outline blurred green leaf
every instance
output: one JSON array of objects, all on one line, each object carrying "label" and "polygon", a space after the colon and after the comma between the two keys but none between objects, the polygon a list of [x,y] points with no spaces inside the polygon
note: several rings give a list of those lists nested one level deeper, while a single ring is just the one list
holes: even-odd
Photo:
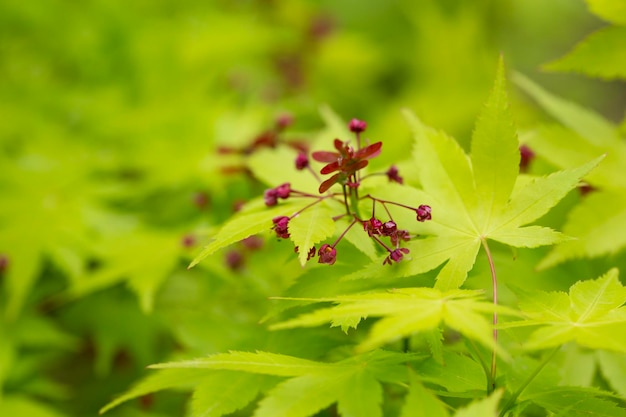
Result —
[{"label": "blurred green leaf", "polygon": [[[607,80],[616,79],[626,79],[626,58],[622,52],[626,47],[626,27],[613,26],[602,29],[590,35],[565,56],[544,66],[545,69],[555,71],[575,72],[584,74],[589,76],[602,78]],[[626,11],[626,3],[623,3],[624,10]],[[624,24],[626,24],[626,17],[624,17]]]}]

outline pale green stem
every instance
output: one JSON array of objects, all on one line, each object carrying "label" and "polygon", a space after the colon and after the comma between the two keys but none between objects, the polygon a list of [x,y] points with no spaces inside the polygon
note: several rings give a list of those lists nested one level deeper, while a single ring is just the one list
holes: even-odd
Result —
[{"label": "pale green stem", "polygon": [[491,272],[493,293],[493,304],[494,308],[493,317],[493,333],[494,347],[492,353],[490,376],[491,382],[491,392],[495,389],[495,385],[497,368],[496,361],[496,350],[495,346],[498,341],[498,332],[497,327],[498,321],[498,317],[496,309],[498,305],[498,296],[497,277],[493,258],[486,240],[484,237],[480,239],[485,250],[488,260]]}]

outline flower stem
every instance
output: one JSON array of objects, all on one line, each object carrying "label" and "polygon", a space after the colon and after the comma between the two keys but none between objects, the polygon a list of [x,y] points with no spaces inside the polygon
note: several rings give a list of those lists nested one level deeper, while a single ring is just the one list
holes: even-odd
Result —
[{"label": "flower stem", "polygon": [[343,194],[345,207],[346,209],[346,213],[347,215],[351,215],[351,213],[350,208],[348,204],[348,198],[346,190],[346,187],[345,183],[342,187]]},{"label": "flower stem", "polygon": [[300,214],[307,209],[319,203],[325,199],[327,198],[325,197],[316,197],[315,196],[316,200],[297,211],[293,214],[292,213],[291,218],[298,216]]},{"label": "flower stem", "polygon": [[498,332],[497,327],[498,321],[498,317],[496,309],[498,305],[498,296],[497,277],[493,258],[486,240],[484,237],[480,239],[485,250],[488,260],[490,268],[492,280],[494,313],[493,311],[493,334],[494,346],[492,354],[490,377],[491,383],[491,393],[495,388],[495,384],[497,368],[496,361],[496,350],[495,346],[498,341]]},{"label": "flower stem", "polygon": [[356,224],[358,220],[355,217],[353,220],[348,226],[330,247],[335,248],[336,246],[343,238],[352,227]]}]

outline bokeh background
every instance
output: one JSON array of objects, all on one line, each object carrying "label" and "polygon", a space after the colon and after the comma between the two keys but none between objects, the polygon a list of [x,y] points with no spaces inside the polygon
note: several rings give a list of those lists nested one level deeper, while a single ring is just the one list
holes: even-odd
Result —
[{"label": "bokeh background", "polygon": [[[284,282],[269,282],[249,271],[243,284],[237,268],[244,257],[255,258],[254,241],[207,264],[203,270],[184,270],[211,229],[229,216],[238,202],[262,193],[263,186],[248,179],[233,149],[243,149],[261,136],[276,133],[276,120],[289,114],[294,120],[284,134],[292,140],[308,140],[324,123],[319,110],[331,108],[343,119],[357,117],[369,122],[368,135],[385,140],[386,153],[402,155],[410,142],[400,110],[408,106],[427,124],[447,131],[467,148],[475,119],[489,90],[501,54],[509,71],[520,71],[552,92],[582,104],[619,124],[626,106],[625,84],[542,70],[544,64],[562,56],[589,33],[606,24],[589,12],[584,0],[351,0],[329,1],[296,0],[130,1],[3,0],[0,4],[0,298],[2,317],[0,324],[0,416],[89,416],[145,373],[144,367],[182,351],[205,353],[244,347],[259,334],[257,305],[284,286]],[[149,396],[109,413],[113,416],[147,416],[184,415],[186,394],[167,393],[156,398]],[[548,117],[522,93],[511,86],[514,113],[520,130]],[[263,265],[265,275],[279,269]],[[220,278],[207,282],[207,274]]]}]

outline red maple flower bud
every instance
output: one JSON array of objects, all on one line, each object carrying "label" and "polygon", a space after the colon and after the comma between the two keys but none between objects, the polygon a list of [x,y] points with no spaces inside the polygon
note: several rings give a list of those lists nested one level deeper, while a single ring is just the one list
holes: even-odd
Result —
[{"label": "red maple flower bud", "polygon": [[421,205],[416,209],[417,219],[419,222],[423,222],[432,219],[431,211],[432,211],[431,207],[427,205]]},{"label": "red maple flower bud", "polygon": [[291,183],[284,183],[275,188],[277,197],[281,198],[282,199],[287,199],[289,196],[291,191],[290,184]]},{"label": "red maple flower bud", "polygon": [[527,171],[529,166],[531,162],[535,157],[535,153],[533,152],[531,148],[526,145],[522,145],[519,147],[520,155],[520,161],[519,165],[520,171],[525,172]]},{"label": "red maple flower bud", "polygon": [[384,223],[381,230],[383,235],[386,236],[390,236],[396,233],[397,229],[397,226],[395,222],[390,220]]},{"label": "red maple flower bud", "polygon": [[264,196],[265,205],[268,206],[273,206],[277,204],[278,198],[277,194],[275,189],[269,189],[265,191]]},{"label": "red maple flower bud", "polygon": [[290,183],[284,183],[275,188],[267,189],[264,194],[264,199],[266,206],[273,206],[277,204],[279,198],[283,199],[287,199],[291,192]]},{"label": "red maple flower bud", "polygon": [[186,248],[189,248],[195,245],[196,243],[196,238],[192,235],[188,234],[183,237],[181,241],[181,245]]},{"label": "red maple flower bud", "polygon": [[394,246],[396,246],[402,241],[408,241],[412,238],[411,237],[408,231],[408,230],[401,229],[403,230],[397,230],[389,235],[391,242]]},{"label": "red maple flower bud", "polygon": [[351,132],[355,133],[359,133],[365,131],[367,126],[366,122],[354,118],[349,122],[348,126]]},{"label": "red maple flower bud", "polygon": [[276,125],[277,129],[282,130],[289,126],[293,123],[294,119],[292,115],[288,113],[284,113],[280,115],[279,115],[276,120]]},{"label": "red maple flower bud", "polygon": [[202,209],[206,208],[209,203],[209,195],[205,192],[198,192],[193,195],[193,203],[198,209]]},{"label": "red maple flower bud", "polygon": [[407,254],[411,251],[407,248],[399,248],[389,252],[389,254],[385,259],[383,262],[383,265],[387,264],[391,265],[393,261],[394,262],[400,262],[403,258],[404,254]]},{"label": "red maple flower bud", "polygon": [[295,166],[297,170],[302,170],[308,167],[309,165],[309,160],[306,154],[302,153],[299,153],[296,158],[295,162]]},{"label": "red maple flower bud", "polygon": [[249,250],[256,250],[260,249],[263,245],[264,243],[262,238],[256,235],[252,235],[243,239],[241,242],[244,247]]},{"label": "red maple flower bud", "polygon": [[390,182],[396,182],[400,184],[403,184],[403,179],[399,174],[399,172],[396,166],[392,165],[388,170],[386,174]]},{"label": "red maple flower bud", "polygon": [[376,235],[380,235],[381,233],[381,229],[383,225],[382,222],[374,217],[373,216],[370,220],[366,221],[363,223],[364,231],[366,231],[370,237]]},{"label": "red maple flower bud", "polygon": [[0,274],[4,273],[8,268],[9,266],[9,259],[8,255],[2,254],[0,254]]},{"label": "red maple flower bud", "polygon": [[290,218],[286,216],[278,216],[272,220],[274,224],[273,229],[276,233],[277,237],[282,238],[289,238],[290,235],[288,231],[288,225]]},{"label": "red maple flower bud", "polygon": [[330,265],[334,264],[336,260],[336,256],[337,252],[335,248],[327,244],[322,245],[318,251],[319,258],[318,263],[322,263]]},{"label": "red maple flower bud", "polygon": [[242,268],[244,264],[244,258],[241,252],[237,250],[231,250],[226,253],[225,258],[225,262],[231,270],[238,270]]}]

